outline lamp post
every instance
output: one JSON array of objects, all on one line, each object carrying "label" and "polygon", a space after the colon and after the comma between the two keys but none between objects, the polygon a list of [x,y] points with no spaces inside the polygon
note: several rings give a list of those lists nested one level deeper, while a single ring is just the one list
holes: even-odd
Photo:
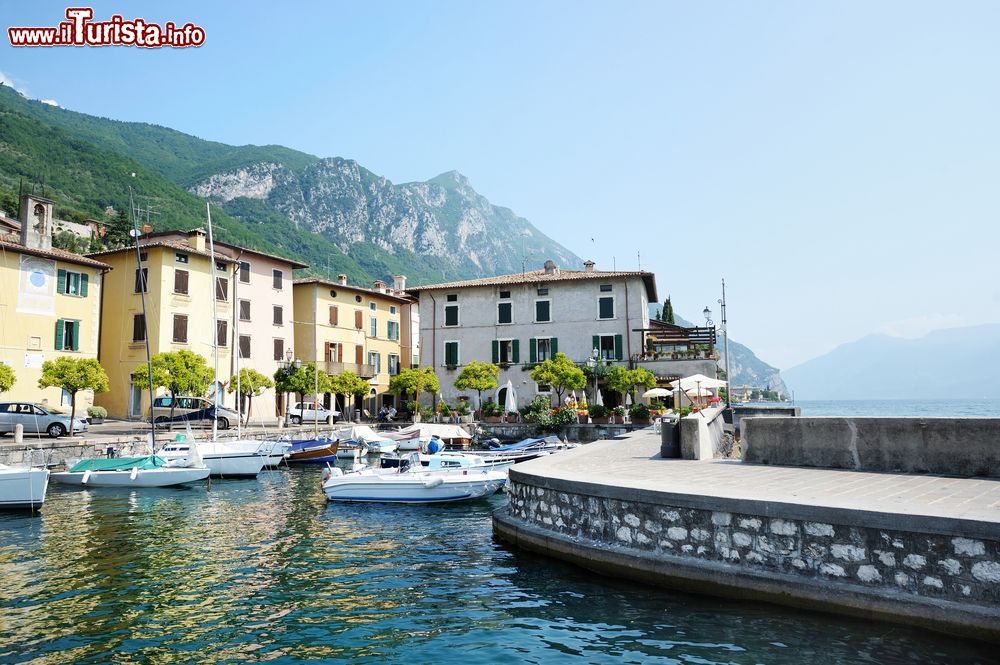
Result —
[{"label": "lamp post", "polygon": [[726,312],[725,281],[723,277],[722,282],[722,298],[717,301],[721,307],[721,312],[722,326],[724,337],[724,343],[725,365],[727,397],[726,402],[726,408],[731,410],[731,382],[729,361],[730,359],[728,345],[728,329]]},{"label": "lamp post", "polygon": [[600,351],[595,347],[592,351],[591,357],[587,359],[586,363],[594,378],[594,390],[592,394],[592,402],[597,400],[597,389],[598,391],[596,368],[599,363],[599,355]]}]

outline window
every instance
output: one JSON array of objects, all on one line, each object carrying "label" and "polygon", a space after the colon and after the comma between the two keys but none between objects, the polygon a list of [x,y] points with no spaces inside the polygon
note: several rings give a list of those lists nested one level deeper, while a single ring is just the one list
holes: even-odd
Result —
[{"label": "window", "polygon": [[539,363],[549,359],[553,358],[557,350],[557,338],[534,338],[529,341],[529,362],[534,363]]},{"label": "window", "polygon": [[336,298],[337,296],[337,291],[335,290],[330,290],[330,295],[332,298]]},{"label": "window", "polygon": [[444,309],[444,326],[459,326],[459,307],[456,303],[455,305],[446,305]]},{"label": "window", "polygon": [[83,297],[87,297],[88,293],[88,274],[82,273],[72,272],[60,269],[58,271],[57,288],[57,292],[61,294]]},{"label": "window", "polygon": [[139,257],[140,262],[144,262],[147,261],[148,257],[148,253],[146,252],[140,252]]},{"label": "window", "polygon": [[79,340],[80,322],[76,320],[60,319],[56,321],[54,349],[56,350],[79,351]]},{"label": "window", "polygon": [[361,310],[355,310],[355,329],[359,330],[363,330],[363,314]]},{"label": "window", "polygon": [[273,339],[273,360],[278,361],[284,360],[284,346],[283,339]]},{"label": "window", "polygon": [[377,311],[377,303],[373,301],[369,302],[369,307],[371,311]]},{"label": "window", "polygon": [[459,356],[459,341],[446,341],[444,344],[444,361],[446,366],[453,367],[459,365],[460,361]]},{"label": "window", "polygon": [[227,267],[225,263],[220,261],[215,263],[215,265],[216,271],[225,273],[226,271],[227,273]]},{"label": "window", "polygon": [[248,262],[242,261],[239,264],[239,281],[242,283],[250,283],[250,265]]},{"label": "window", "polygon": [[419,355],[414,353],[411,357],[411,367],[415,368],[419,366]]},{"label": "window", "polygon": [[387,338],[392,341],[399,341],[399,323],[395,321],[387,321]]},{"label": "window", "polygon": [[511,340],[494,340],[492,345],[493,347],[493,362],[503,364],[519,362],[519,340]]},{"label": "window", "polygon": [[239,319],[242,321],[251,321],[251,302],[248,300],[239,300]]},{"label": "window", "polygon": [[549,293],[549,289],[547,288],[538,288],[536,292],[538,296],[547,296]]},{"label": "window", "polygon": [[133,317],[133,342],[141,342],[146,340],[146,331],[145,318],[143,314],[135,314]]},{"label": "window", "polygon": [[397,312],[397,307],[394,305],[390,305],[389,309],[390,313],[391,314],[395,315]]},{"label": "window", "polygon": [[551,386],[547,384],[540,384],[536,383],[536,393],[541,394],[551,394]]},{"label": "window", "polygon": [[614,298],[613,296],[599,297],[599,319],[611,319],[615,318]]},{"label": "window", "polygon": [[370,328],[369,332],[371,337],[377,337],[377,324],[378,322],[376,316],[372,316],[370,319]]},{"label": "window", "polygon": [[173,343],[187,343],[188,339],[188,315],[173,314],[172,339]]},{"label": "window", "polygon": [[503,290],[499,292],[499,298],[502,299],[509,299],[512,293],[508,290]]},{"label": "window", "polygon": [[273,325],[278,326],[283,326],[283,310],[282,306],[276,305],[272,307],[273,313]]},{"label": "window", "polygon": [[535,300],[535,322],[538,323],[551,321],[551,301],[547,299],[545,300]]},{"label": "window", "polygon": [[228,320],[221,319],[216,321],[216,335],[217,345],[220,347],[228,347]]},{"label": "window", "polygon": [[600,292],[611,292],[612,290],[612,285],[610,284],[603,284],[601,285],[600,286]]},{"label": "window", "polygon": [[368,352],[368,364],[373,367],[376,374],[381,373],[381,354],[378,352]]},{"label": "window", "polygon": [[457,302],[457,294],[448,294],[446,297],[446,301],[449,302]]},{"label": "window", "polygon": [[274,289],[279,290],[283,289],[283,270],[273,269],[272,272],[272,285]]},{"label": "window", "polygon": [[329,324],[332,326],[338,326],[338,306],[329,306]]},{"label": "window", "polygon": [[355,298],[355,299],[357,303],[361,303],[363,299],[360,295],[356,295]]},{"label": "window", "polygon": [[593,348],[599,349],[600,358],[604,360],[623,360],[623,337],[620,333],[613,335],[594,335],[592,339]]},{"label": "window", "polygon": [[389,375],[394,376],[399,374],[400,367],[399,356],[396,354],[388,354],[388,371]]},{"label": "window", "polygon": [[250,358],[250,347],[251,337],[248,335],[239,335],[239,358],[244,358],[242,359]]},{"label": "window", "polygon": [[228,301],[228,278],[216,277],[216,299],[220,301]]},{"label": "window", "polygon": [[189,261],[189,255],[182,253],[175,253],[175,261],[178,263],[187,264]]},{"label": "window", "polygon": [[508,324],[512,323],[512,302],[500,302],[498,306],[497,320],[498,324]]},{"label": "window", "polygon": [[175,269],[174,274],[174,293],[187,295],[189,292],[189,274],[187,270]]},{"label": "window", "polygon": [[148,284],[148,268],[135,269],[134,293],[143,293],[147,292]]}]

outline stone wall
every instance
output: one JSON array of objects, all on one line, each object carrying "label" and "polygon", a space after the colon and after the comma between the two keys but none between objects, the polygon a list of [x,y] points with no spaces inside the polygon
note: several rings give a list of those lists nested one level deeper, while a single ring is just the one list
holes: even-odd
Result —
[{"label": "stone wall", "polygon": [[[599,440],[612,439],[637,428],[631,424],[579,424],[567,426],[560,435],[570,442],[587,443]],[[478,428],[480,441],[490,438],[497,438],[501,440],[519,440],[531,437],[542,437],[547,435],[538,426],[529,423],[509,424],[501,424],[479,423]]]},{"label": "stone wall", "polygon": [[977,476],[1000,477],[1000,418],[934,418],[752,417],[742,420],[742,444],[745,461],[763,464],[822,467],[888,472],[915,472],[972,477]]}]

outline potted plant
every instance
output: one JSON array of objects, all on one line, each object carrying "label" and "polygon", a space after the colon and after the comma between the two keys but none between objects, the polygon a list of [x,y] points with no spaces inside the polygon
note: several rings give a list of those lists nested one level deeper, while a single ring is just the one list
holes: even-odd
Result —
[{"label": "potted plant", "polygon": [[611,413],[611,409],[603,405],[591,405],[589,409],[589,413],[591,420],[594,424],[605,424],[609,422]]},{"label": "potted plant", "polygon": [[92,406],[87,409],[89,424],[102,424],[107,416],[107,411],[104,407],[98,406]]},{"label": "potted plant", "polygon": [[616,422],[624,422],[625,410],[624,406],[613,407],[612,412],[613,416]]},{"label": "potted plant", "polygon": [[589,421],[589,414],[587,409],[577,409],[576,413],[578,417],[578,424],[587,424]]},{"label": "potted plant", "polygon": [[455,411],[458,416],[461,423],[471,423],[473,418],[472,417],[468,401],[461,401],[456,405]]},{"label": "potted plant", "polygon": [[483,404],[481,409],[483,420],[488,423],[499,423],[501,419],[502,410],[500,406],[494,402],[487,402]]},{"label": "potted plant", "polygon": [[650,424],[650,412],[648,407],[643,404],[634,404],[629,410],[632,423],[639,426],[648,425]]}]

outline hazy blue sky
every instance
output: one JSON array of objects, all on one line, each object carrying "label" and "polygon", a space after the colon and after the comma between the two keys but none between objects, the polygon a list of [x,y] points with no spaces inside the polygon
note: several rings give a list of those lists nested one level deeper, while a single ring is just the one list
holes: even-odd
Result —
[{"label": "hazy blue sky", "polygon": [[[706,303],[718,313],[719,279],[727,278],[731,332],[766,360],[784,369],[872,331],[914,336],[936,328],[1000,321],[1000,282],[996,260],[1000,157],[1000,2],[651,2],[408,2],[239,3],[227,8],[204,2],[96,2],[98,19],[114,13],[156,21],[195,22],[207,30],[207,45],[184,51],[102,48],[12,49],[3,37],[0,72],[26,93],[81,112],[160,124],[228,144],[278,143],[318,155],[350,157],[396,182],[426,179],[455,168],[492,201],[511,208],[600,268],[635,268],[655,270],[661,295],[671,294],[679,314],[698,320]],[[67,4],[0,2],[4,26],[57,24]]]}]

